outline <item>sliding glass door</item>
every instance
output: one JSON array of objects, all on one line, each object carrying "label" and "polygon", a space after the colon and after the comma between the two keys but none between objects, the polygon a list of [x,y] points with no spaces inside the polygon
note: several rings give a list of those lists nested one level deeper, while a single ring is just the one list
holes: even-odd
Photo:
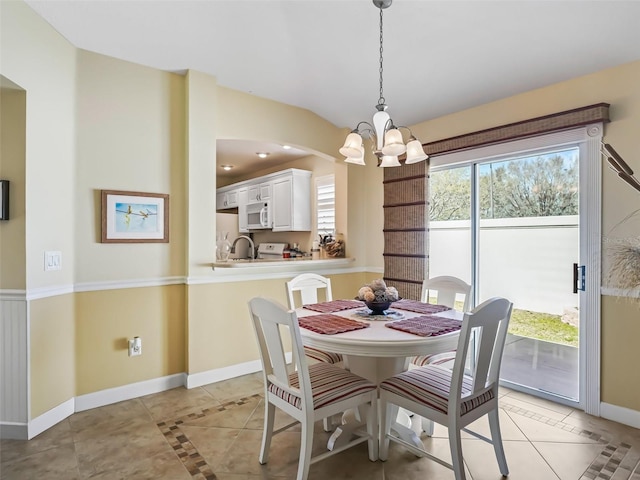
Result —
[{"label": "sliding glass door", "polygon": [[450,275],[460,277],[474,286],[475,305],[496,295],[508,298],[515,304],[502,366],[502,380],[505,385],[571,404],[579,401],[579,296],[574,292],[573,265],[579,262],[579,147],[571,146],[489,159],[480,159],[451,167],[433,168],[430,174],[429,276]]}]

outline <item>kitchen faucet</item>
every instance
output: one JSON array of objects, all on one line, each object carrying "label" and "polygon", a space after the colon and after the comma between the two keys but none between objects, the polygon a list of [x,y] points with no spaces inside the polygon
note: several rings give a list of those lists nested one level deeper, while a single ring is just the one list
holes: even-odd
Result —
[{"label": "kitchen faucet", "polygon": [[241,235],[235,239],[231,247],[230,253],[235,253],[235,250],[237,242],[242,239],[246,239],[249,242],[251,250],[250,249],[250,254],[249,258],[251,259],[255,259],[255,245],[253,241],[250,237],[243,235]]}]

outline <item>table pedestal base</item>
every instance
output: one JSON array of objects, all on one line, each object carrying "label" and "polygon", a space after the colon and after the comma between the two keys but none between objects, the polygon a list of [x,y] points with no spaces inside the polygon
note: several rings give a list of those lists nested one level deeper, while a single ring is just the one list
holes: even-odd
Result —
[{"label": "table pedestal base", "polygon": [[[407,369],[409,359],[405,357],[374,357],[348,356],[347,361],[350,371],[367,379],[377,384],[390,377]],[[342,419],[342,425],[338,426],[330,438],[327,447],[331,450],[347,443],[356,432],[366,429],[366,413],[364,409],[359,413],[354,410],[344,412]],[[392,425],[392,429],[400,438],[420,448],[424,448],[419,436],[412,427],[412,419],[405,410],[392,407],[396,412],[395,416],[396,422]]]}]

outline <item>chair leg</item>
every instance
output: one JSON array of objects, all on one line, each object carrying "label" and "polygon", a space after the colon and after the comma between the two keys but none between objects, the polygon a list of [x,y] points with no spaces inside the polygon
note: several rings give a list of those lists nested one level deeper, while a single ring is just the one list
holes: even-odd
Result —
[{"label": "chair leg", "polygon": [[265,399],[265,406],[264,421],[262,442],[259,460],[260,464],[265,464],[268,460],[270,445],[273,431],[275,416],[275,406]]},{"label": "chair leg", "polygon": [[331,432],[333,429],[333,421],[332,417],[327,417],[323,418],[323,428],[325,432]]},{"label": "chair leg", "polygon": [[449,424],[449,439],[452,461],[452,465],[456,480],[466,480],[466,478],[462,453],[460,429],[456,423],[455,425]]},{"label": "chair leg", "polygon": [[488,413],[491,436],[497,461],[499,466],[500,471],[503,476],[507,476],[509,473],[503,446],[499,421],[499,409],[497,408]]},{"label": "chair leg", "polygon": [[309,472],[313,441],[313,436],[314,432],[313,425],[313,421],[301,421],[300,456],[296,480],[307,480]]},{"label": "chair leg", "polygon": [[387,461],[390,439],[386,436],[390,433],[391,427],[391,422],[392,418],[389,411],[392,409],[392,404],[389,403],[381,396],[378,402],[380,415],[380,434],[379,455],[379,459],[383,461]]}]

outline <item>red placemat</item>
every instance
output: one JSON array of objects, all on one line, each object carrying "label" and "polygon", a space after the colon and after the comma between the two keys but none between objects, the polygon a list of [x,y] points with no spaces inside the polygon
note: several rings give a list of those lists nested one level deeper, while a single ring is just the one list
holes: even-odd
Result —
[{"label": "red placemat", "polygon": [[359,301],[355,300],[334,300],[332,301],[324,302],[315,304],[303,305],[303,308],[310,310],[316,311],[322,313],[331,313],[351,309],[358,308],[364,306],[364,302]]},{"label": "red placemat", "polygon": [[385,326],[391,328],[420,336],[436,336],[455,331],[460,330],[462,322],[457,320],[428,315],[414,317],[385,324]]},{"label": "red placemat", "polygon": [[393,308],[398,309],[424,314],[431,314],[451,310],[451,308],[443,305],[440,305],[425,303],[419,301],[407,299],[403,299],[393,303],[392,306]]},{"label": "red placemat", "polygon": [[322,314],[303,317],[299,317],[298,320],[300,326],[314,332],[328,335],[347,332],[369,327],[369,324],[330,314]]}]

